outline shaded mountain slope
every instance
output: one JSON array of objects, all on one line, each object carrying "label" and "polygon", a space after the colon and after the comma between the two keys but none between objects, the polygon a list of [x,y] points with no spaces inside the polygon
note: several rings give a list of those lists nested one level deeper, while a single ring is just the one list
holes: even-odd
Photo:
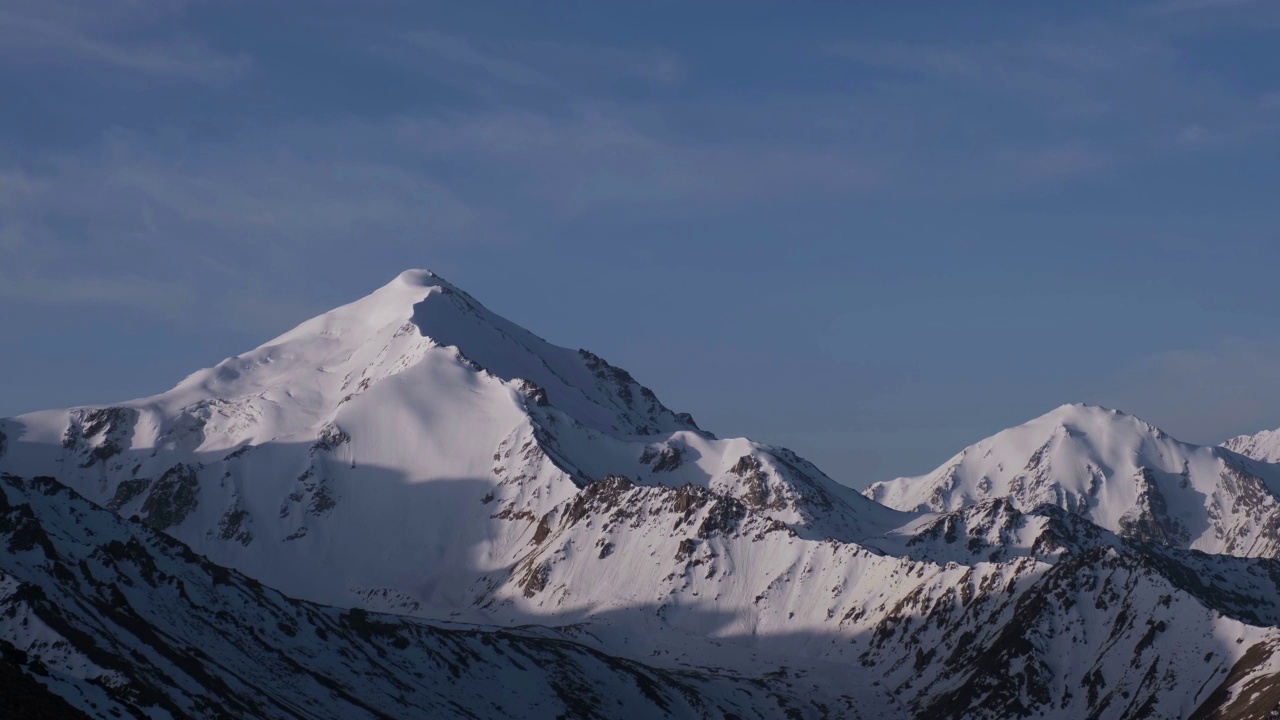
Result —
[{"label": "shaded mountain slope", "polygon": [[[610,656],[565,639],[480,628],[441,628],[399,617],[336,609],[295,600],[197,556],[186,547],[142,525],[116,518],[48,477],[28,480],[6,475],[0,487],[0,637],[5,646],[5,707],[33,716],[65,710],[50,693],[94,717],[133,716],[291,718],[492,717],[723,717],[783,717],[789,707],[803,717],[829,717],[782,682],[734,678],[713,673],[660,670]],[[17,667],[29,682],[13,679]]]}]

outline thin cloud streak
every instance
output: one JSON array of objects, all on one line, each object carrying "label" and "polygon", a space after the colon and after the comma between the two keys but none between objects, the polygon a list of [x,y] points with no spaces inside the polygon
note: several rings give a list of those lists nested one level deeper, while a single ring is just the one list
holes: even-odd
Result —
[{"label": "thin cloud streak", "polygon": [[[108,133],[96,154],[75,153],[45,158],[42,172],[0,167],[0,206],[6,210],[0,242],[16,250],[8,297],[38,304],[67,304],[69,298],[148,310],[171,320],[187,309],[211,314],[210,321],[237,324],[257,320],[243,297],[251,288],[231,271],[222,286],[201,278],[193,264],[251,264],[266,273],[282,272],[298,259],[342,252],[355,239],[375,247],[417,246],[418,252],[452,244],[513,242],[532,227],[548,227],[569,218],[626,208],[683,212],[814,192],[847,193],[874,187],[876,178],[850,158],[798,152],[782,146],[732,145],[714,149],[680,144],[642,130],[617,113],[596,107],[568,117],[521,112],[460,115],[443,119],[402,117],[376,122],[350,120],[254,130],[227,142],[194,142],[179,134]],[[112,281],[129,267],[147,266],[182,283],[219,288],[209,308],[183,307],[169,285]],[[78,290],[65,297],[52,290],[64,278]],[[468,180],[452,177],[448,168],[468,167]],[[290,298],[285,286],[273,289]]]},{"label": "thin cloud streak", "polygon": [[504,97],[512,90],[551,93],[554,100],[576,102],[607,97],[614,82],[634,81],[650,87],[666,90],[678,86],[687,71],[678,54],[662,48],[640,49],[560,43],[545,41],[507,41],[498,50],[479,40],[430,29],[419,29],[380,35],[363,49],[370,54],[432,78],[442,83],[494,101]]},{"label": "thin cloud streak", "polygon": [[253,63],[248,56],[241,54],[230,55],[216,52],[194,37],[179,37],[162,41],[129,41],[111,38],[107,33],[99,36],[74,25],[8,11],[0,11],[0,53],[16,64],[30,64],[68,66],[88,63],[100,70],[109,69],[142,75],[152,79],[220,85],[230,83],[248,71]]}]

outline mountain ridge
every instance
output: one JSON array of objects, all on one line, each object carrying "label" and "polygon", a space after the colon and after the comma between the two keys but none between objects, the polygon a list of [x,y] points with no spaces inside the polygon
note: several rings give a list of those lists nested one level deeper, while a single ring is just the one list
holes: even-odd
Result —
[{"label": "mountain ridge", "polygon": [[[618,705],[643,707],[649,716],[700,718],[712,711],[746,715],[752,705],[801,706],[806,702],[780,681],[767,690],[739,676],[661,670],[604,654],[563,637],[494,628],[442,627],[398,617],[325,607],[288,598],[232,570],[222,569],[146,526],[109,515],[51,478],[24,479],[5,475],[0,481],[0,540],[7,551],[0,564],[0,640],[11,649],[5,659],[87,717],[117,715],[186,717],[327,718],[419,716],[444,717],[506,717],[510,713],[584,718],[610,715]],[[20,697],[4,696],[7,711],[26,713],[49,703],[33,693]],[[70,717],[64,704],[55,717]]]},{"label": "mountain ridge", "polygon": [[[1223,448],[1192,447],[1133,417],[1105,409],[1069,405],[968,448],[932,474],[874,485],[865,496],[840,484],[791,451],[742,438],[719,438],[664,405],[631,375],[587,351],[556,347],[488,311],[472,297],[428,271],[408,271],[373,294],[321,315],[254,349],[192,374],[169,392],[115,405],[48,411],[0,420],[0,469],[28,506],[11,522],[63,528],[63,542],[84,542],[39,488],[61,488],[120,516],[137,538],[160,532],[206,562],[199,576],[242,572],[245,580],[362,623],[467,623],[580,645],[550,662],[584,668],[603,686],[617,678],[582,652],[639,663],[634,672],[701,672],[715,695],[745,679],[769,698],[759,717],[1005,717],[1023,715],[1129,717],[1241,716],[1278,685],[1277,618],[1266,600],[1280,594],[1273,467]],[[74,598],[138,580],[123,564],[58,590]],[[48,558],[8,571],[55,585],[64,573]],[[267,611],[256,601],[226,612],[235,623],[254,628]],[[23,652],[49,649],[13,625],[0,638]],[[452,699],[482,716],[500,716],[472,692]],[[220,646],[230,659],[243,657],[239,641]]]}]

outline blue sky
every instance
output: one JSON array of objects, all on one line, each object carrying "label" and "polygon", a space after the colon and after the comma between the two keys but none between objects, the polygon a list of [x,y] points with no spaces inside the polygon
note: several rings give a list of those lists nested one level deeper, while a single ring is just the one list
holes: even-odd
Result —
[{"label": "blue sky", "polygon": [[927,471],[974,440],[1070,401],[1101,402],[1139,415],[1192,442],[1280,425],[1280,6],[1267,0],[1156,0],[1139,3],[502,3],[9,0],[0,11],[0,226],[0,414],[144,396],[384,283],[405,267],[432,267],[498,312],[561,345],[585,346],[624,367],[714,432],[787,444],[850,484]]}]

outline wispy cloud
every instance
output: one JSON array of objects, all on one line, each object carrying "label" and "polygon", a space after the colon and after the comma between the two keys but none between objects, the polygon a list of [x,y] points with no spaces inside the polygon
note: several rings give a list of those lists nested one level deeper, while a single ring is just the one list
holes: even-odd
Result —
[{"label": "wispy cloud", "polygon": [[[459,243],[501,243],[575,217],[624,209],[678,214],[817,192],[846,193],[872,186],[877,179],[852,157],[796,150],[783,144],[737,143],[714,147],[682,143],[642,127],[619,108],[585,107],[571,114],[507,111],[319,123],[261,127],[221,142],[194,141],[179,133],[109,132],[98,150],[45,157],[40,171],[0,167],[0,241],[16,250],[3,279],[8,297],[38,304],[96,302],[152,310],[166,319],[196,312],[210,322],[255,325],[309,306],[304,288],[288,289],[286,279],[267,289],[233,268],[254,268],[263,277],[294,277],[306,284],[307,267],[329,267],[335,254],[414,247],[418,253]],[[272,315],[246,300],[274,295],[291,304]],[[188,284],[213,291],[200,299],[174,291]],[[131,273],[143,266],[164,280],[144,281]],[[468,168],[461,179],[451,168]]]},{"label": "wispy cloud", "polygon": [[[1187,73],[1177,45],[1161,32],[1126,16],[1028,29],[974,41],[846,40],[797,59],[825,72],[854,76],[837,87],[704,86],[690,93],[691,60],[658,45],[638,41],[624,47],[468,34],[445,28],[373,27],[341,36],[341,53],[356,52],[394,72],[414,102],[318,113],[310,120],[244,111],[204,136],[156,129],[168,118],[134,131],[103,129],[101,143],[22,152],[23,164],[0,165],[0,247],[16,248],[32,277],[107,278],[136,262],[193,277],[192,263],[227,279],[221,305],[252,294],[247,282],[217,267],[283,268],[299,257],[332,252],[356,238],[384,248],[406,243],[498,242],[571,221],[636,214],[674,222],[702,213],[756,209],[764,203],[839,198],[891,190],[898,199],[1000,197],[1093,178],[1114,168],[1224,136],[1231,122],[1262,124],[1251,115],[1267,111],[1267,96],[1249,95],[1207,73]],[[100,66],[116,75],[215,84],[237,79],[253,62],[158,21],[181,13],[181,0],[121,4],[21,2],[0,12],[0,53],[19,62]],[[125,304],[142,302],[123,290],[85,282]]]},{"label": "wispy cloud", "polygon": [[1229,19],[1217,17],[1211,29],[1186,18],[1155,18],[1142,14],[1108,13],[1077,21],[1038,25],[983,39],[927,41],[853,39],[825,45],[825,56],[848,62],[860,78],[866,103],[901,104],[903,115],[931,107],[917,122],[921,133],[950,137],[976,151],[970,159],[972,169],[1003,189],[1010,187],[995,178],[1054,180],[1108,173],[1120,165],[1138,164],[1193,147],[1219,147],[1267,132],[1277,123],[1267,115],[1269,95],[1250,92],[1231,76],[1191,55],[1189,38],[1224,27],[1250,28],[1248,17],[1262,5],[1228,0],[1181,0],[1159,6],[1172,13],[1230,5],[1245,13]]},{"label": "wispy cloud", "polygon": [[1209,130],[1197,123],[1192,123],[1182,128],[1177,134],[1177,143],[1184,145],[1198,145],[1208,140],[1211,134]]},{"label": "wispy cloud", "polygon": [[180,320],[195,298],[195,291],[190,285],[147,276],[115,274],[109,277],[68,272],[20,270],[7,268],[0,271],[0,297],[31,304],[60,307],[99,306],[103,305],[130,308],[168,319]]},{"label": "wispy cloud", "polygon": [[898,41],[875,41],[851,40],[829,44],[823,49],[826,54],[864,65],[906,72],[961,78],[978,79],[991,73],[990,65],[971,48],[941,44],[927,44]]},{"label": "wispy cloud", "polygon": [[1006,93],[1078,119],[1093,120],[1116,109],[1116,84],[1131,74],[1171,61],[1172,51],[1167,45],[1137,33],[1090,29],[1073,30],[1059,29],[1012,39],[1000,38],[982,42],[951,42],[933,43],[911,42],[849,41],[830,44],[825,49],[826,54],[868,67],[899,72],[927,81],[961,83],[985,92]]},{"label": "wispy cloud", "polygon": [[[226,268],[257,268],[257,272],[294,277],[288,270],[324,265],[335,252],[350,252],[352,243],[386,247],[407,243],[447,243],[478,223],[466,203],[441,185],[401,167],[360,158],[347,146],[316,158],[317,147],[268,133],[226,143],[196,144],[169,137],[116,133],[94,154],[66,154],[46,160],[40,173],[11,168],[0,173],[0,206],[6,210],[0,236],[13,249],[0,280],[6,296],[37,304],[56,305],[91,302],[137,308],[168,319],[192,312],[214,322],[258,326],[264,317],[244,302],[249,276]],[[298,288],[277,287],[281,298],[305,296]],[[325,136],[325,143],[339,143],[349,127]],[[177,289],[203,288],[204,297]]]},{"label": "wispy cloud", "polygon": [[1078,144],[1059,147],[1051,147],[1034,150],[1020,154],[1017,158],[1017,164],[1021,172],[1029,179],[1058,179],[1089,172],[1110,166],[1117,162],[1116,156],[1094,151]]},{"label": "wispy cloud", "polygon": [[137,29],[146,27],[147,22],[131,23],[116,15],[106,14],[75,4],[20,4],[14,9],[0,10],[0,54],[17,65],[59,65],[99,71],[107,70],[139,75],[149,79],[221,85],[234,80],[249,70],[252,62],[247,55],[220,53],[195,37],[179,35],[171,37],[148,37]]},{"label": "wispy cloud", "polygon": [[1149,5],[1143,8],[1144,13],[1159,15],[1164,14],[1194,13],[1192,12],[1221,10],[1257,4],[1260,0],[1168,0]]},{"label": "wispy cloud", "polygon": [[383,41],[378,43],[377,49],[384,52],[396,42],[400,43],[398,57],[404,62],[422,70],[434,73],[456,73],[459,69],[478,71],[489,78],[520,86],[552,86],[556,84],[550,77],[527,66],[478,49],[469,41],[460,37],[431,30],[415,30],[393,34],[390,43]]},{"label": "wispy cloud", "polygon": [[453,86],[494,98],[512,89],[523,89],[552,94],[558,100],[572,99],[579,100],[607,95],[615,82],[630,81],[656,88],[670,88],[679,84],[685,73],[684,63],[676,54],[663,48],[625,48],[544,41],[506,41],[500,45],[428,28],[380,34],[367,46],[369,52]]},{"label": "wispy cloud", "polygon": [[846,192],[876,186],[879,177],[855,157],[841,153],[799,150],[775,143],[741,142],[712,146],[669,139],[628,120],[625,110],[587,105],[569,115],[508,112],[454,119],[448,123],[430,119],[406,120],[399,127],[399,135],[430,156],[457,156],[489,167],[496,174],[520,177],[519,190],[568,214],[588,212],[600,207],[643,206],[693,202],[723,205],[766,196],[783,197],[799,192],[822,191]]}]

